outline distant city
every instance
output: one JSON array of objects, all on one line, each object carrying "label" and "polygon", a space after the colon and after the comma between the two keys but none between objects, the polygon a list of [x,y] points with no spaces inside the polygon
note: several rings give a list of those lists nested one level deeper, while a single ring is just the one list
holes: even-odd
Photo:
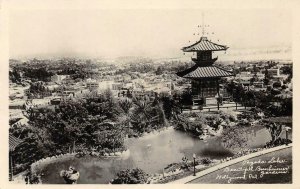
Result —
[{"label": "distant city", "polygon": [[[190,87],[190,81],[175,75],[176,72],[190,64],[179,60],[164,61],[160,62],[145,58],[127,58],[119,63],[110,63],[94,60],[69,59],[66,58],[57,60],[46,60],[32,59],[25,62],[18,60],[10,59],[10,105],[11,117],[17,117],[22,115],[21,107],[25,104],[35,106],[46,106],[53,105],[59,101],[75,98],[83,98],[90,94],[99,94],[105,90],[110,89],[115,97],[123,97],[129,95],[146,96],[153,97],[157,94],[163,94],[172,95],[176,93],[181,93],[186,89]],[[246,90],[266,91],[267,87],[276,86],[280,87],[284,86],[286,90],[292,87],[291,82],[292,61],[266,61],[236,62],[229,64],[218,63],[224,68],[235,73],[235,77],[231,78],[227,81],[241,84]],[[266,71],[271,79],[265,80]]]}]

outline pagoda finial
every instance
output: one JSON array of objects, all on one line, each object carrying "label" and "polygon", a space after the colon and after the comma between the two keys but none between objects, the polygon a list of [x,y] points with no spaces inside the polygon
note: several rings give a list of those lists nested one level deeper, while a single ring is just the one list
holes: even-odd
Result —
[{"label": "pagoda finial", "polygon": [[205,32],[204,18],[204,13],[202,13],[202,36],[204,36]]},{"label": "pagoda finial", "polygon": [[205,25],[204,20],[204,13],[202,13],[202,25],[198,25],[198,27],[202,27],[202,37],[204,37],[205,33],[205,27],[209,27],[209,25]]}]

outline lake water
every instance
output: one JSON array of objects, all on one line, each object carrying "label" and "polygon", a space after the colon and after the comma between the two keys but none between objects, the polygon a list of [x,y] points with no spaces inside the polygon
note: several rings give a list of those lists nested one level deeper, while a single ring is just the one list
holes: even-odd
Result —
[{"label": "lake water", "polygon": [[[123,169],[140,168],[148,173],[161,173],[163,168],[172,163],[181,161],[184,156],[191,160],[194,152],[199,157],[207,157],[219,159],[233,155],[230,151],[225,149],[216,138],[212,138],[206,141],[200,140],[182,132],[170,128],[157,134],[153,134],[140,138],[131,138],[126,140],[125,143],[130,151],[130,155],[126,157],[122,157],[100,158],[87,156],[82,158],[74,158],[60,162],[52,163],[46,166],[44,170],[42,171],[44,175],[42,177],[43,183],[56,184],[65,183],[63,179],[59,176],[59,172],[64,169],[68,169],[70,165],[74,166],[81,174],[77,184],[107,184],[111,179],[115,178],[116,174]],[[251,145],[257,147],[261,147],[261,144],[269,140],[267,131],[265,129],[255,130]]]}]

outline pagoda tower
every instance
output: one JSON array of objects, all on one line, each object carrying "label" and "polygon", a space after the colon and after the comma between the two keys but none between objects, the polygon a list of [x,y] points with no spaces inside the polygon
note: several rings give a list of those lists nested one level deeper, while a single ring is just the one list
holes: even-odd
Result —
[{"label": "pagoda tower", "polygon": [[207,39],[207,37],[202,36],[199,41],[189,46],[182,48],[183,52],[191,52],[196,53],[196,57],[191,60],[196,64],[189,69],[178,72],[177,75],[181,77],[186,78],[191,80],[192,88],[193,105],[200,105],[204,106],[209,105],[218,105],[219,108],[218,98],[220,95],[219,82],[220,78],[225,77],[233,76],[233,73],[213,65],[218,58],[218,57],[212,58],[212,51],[225,51],[229,48],[227,46],[221,45],[214,43]]}]

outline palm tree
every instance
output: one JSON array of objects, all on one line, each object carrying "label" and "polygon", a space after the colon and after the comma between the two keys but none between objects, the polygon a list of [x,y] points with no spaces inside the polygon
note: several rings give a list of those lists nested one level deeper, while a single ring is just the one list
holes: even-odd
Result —
[{"label": "palm tree", "polygon": [[133,104],[132,100],[128,98],[124,98],[126,99],[120,99],[122,100],[118,101],[118,105],[119,105],[121,111],[122,111],[121,113],[125,114],[129,114],[130,109],[132,108]]},{"label": "palm tree", "polygon": [[272,139],[272,142],[276,141],[279,137],[283,129],[282,125],[274,123],[272,123],[267,125],[266,124],[267,129],[268,129]]},{"label": "palm tree", "polygon": [[130,121],[133,126],[133,128],[138,130],[140,132],[144,132],[145,130],[146,129],[156,127],[160,125],[165,125],[165,118],[164,113],[160,105],[159,104],[155,104],[153,103],[149,100],[148,99],[140,100],[133,99],[134,107],[134,108],[131,115],[130,116]]}]

